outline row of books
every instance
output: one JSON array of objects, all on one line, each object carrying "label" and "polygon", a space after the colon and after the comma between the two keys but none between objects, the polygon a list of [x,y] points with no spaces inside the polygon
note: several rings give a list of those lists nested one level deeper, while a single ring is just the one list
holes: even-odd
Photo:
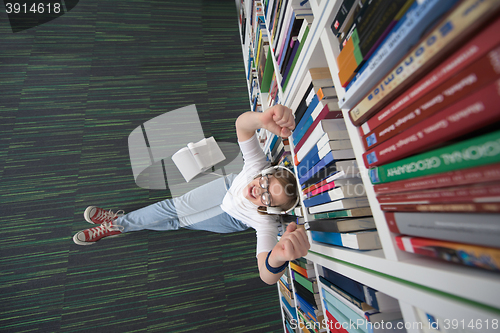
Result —
[{"label": "row of books", "polygon": [[[293,295],[293,306],[296,311],[297,321],[289,323],[290,331],[320,333],[328,331],[324,325],[324,317],[317,279],[314,268],[314,264],[310,261],[304,258],[299,258],[290,262],[289,269],[289,289]],[[280,280],[280,291],[282,289],[281,284],[284,285],[286,284]]]},{"label": "row of books", "polygon": [[[500,36],[497,32],[500,28],[500,1],[479,2],[470,0],[452,1],[438,1],[428,0],[422,3],[413,2],[377,49],[365,63],[347,88],[345,98],[341,103],[343,107],[348,107],[351,120],[359,129],[365,151],[363,159],[390,230],[394,233],[397,246],[404,251],[421,254],[471,266],[500,271],[500,148],[500,95]],[[421,24],[425,27],[438,20],[425,34],[403,48],[403,54],[398,48],[400,36]],[[376,1],[365,3],[365,15]],[[353,90],[361,78],[363,90]],[[377,57],[379,50],[385,50],[384,56]]]},{"label": "row of books", "polygon": [[308,70],[291,106],[294,111],[296,127],[289,139],[294,151],[294,162],[298,179],[302,189],[302,205],[308,215],[307,224],[313,240],[318,242],[360,250],[372,250],[381,248],[380,240],[372,217],[368,202],[344,119],[338,105],[338,101],[329,68],[314,68]]},{"label": "row of books", "polygon": [[295,67],[296,62],[300,54],[308,35],[310,27],[314,19],[312,10],[308,1],[298,0],[263,0],[265,22],[269,33],[269,37],[270,49],[276,65],[276,72],[271,81],[269,89],[269,94],[273,96],[280,87],[284,92]]},{"label": "row of books", "polygon": [[350,278],[336,272],[325,267],[320,267],[319,285],[322,290],[322,300],[327,318],[327,322],[331,332],[340,332],[344,333],[351,332],[363,333],[400,332],[407,332],[402,324],[403,319],[398,300],[387,295]]}]

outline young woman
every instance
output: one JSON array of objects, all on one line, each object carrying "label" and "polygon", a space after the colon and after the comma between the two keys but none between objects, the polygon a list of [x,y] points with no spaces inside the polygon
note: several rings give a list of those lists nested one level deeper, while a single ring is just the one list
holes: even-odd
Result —
[{"label": "young woman", "polygon": [[244,160],[243,170],[237,175],[229,175],[199,187],[179,197],[162,201],[124,215],[121,211],[114,213],[92,205],[85,210],[84,217],[90,223],[100,225],[77,233],[72,238],[77,245],[90,245],[103,238],[127,232],[147,229],[152,230],[175,230],[181,227],[185,228],[223,233],[242,231],[251,227],[256,230],[257,242],[257,260],[261,279],[268,284],[275,284],[283,273],[288,261],[293,260],[306,255],[310,246],[304,228],[298,228],[295,223],[290,224],[278,243],[277,238],[278,225],[275,214],[290,211],[298,202],[298,190],[295,176],[284,167],[270,167],[256,137],[256,129],[263,128],[283,137],[288,137],[294,128],[295,123],[291,110],[281,105],[276,105],[262,113],[246,112],[239,116],[236,122],[237,137]]}]

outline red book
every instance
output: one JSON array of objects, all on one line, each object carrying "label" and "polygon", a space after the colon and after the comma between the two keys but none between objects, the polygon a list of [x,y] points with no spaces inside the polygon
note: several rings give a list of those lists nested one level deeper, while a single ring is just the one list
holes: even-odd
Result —
[{"label": "red book", "polygon": [[464,169],[432,175],[410,179],[374,185],[374,190],[377,195],[383,194],[403,192],[428,189],[439,188],[463,185],[480,183],[496,181],[500,181],[500,163],[465,169]]},{"label": "red book", "polygon": [[410,127],[424,120],[437,112],[467,96],[469,94],[500,78],[500,45],[492,50],[471,65],[440,85],[424,96],[397,114],[380,125],[367,135],[363,136],[362,141],[366,149],[370,149],[391,138]]},{"label": "red book", "polygon": [[328,310],[325,311],[328,319],[328,327],[331,332],[344,333],[348,333],[348,331],[347,330],[343,328],[342,323],[339,323],[335,318]]},{"label": "red book", "polygon": [[500,120],[500,80],[498,80],[435,114],[432,116],[364,153],[363,158],[366,166],[371,167],[378,166],[427,150],[436,145],[458,137]]},{"label": "red book", "polygon": [[467,265],[496,271],[500,271],[500,249],[445,241],[417,237],[403,236],[396,236],[395,238],[398,248],[404,251],[441,259]]},{"label": "red book", "polygon": [[432,90],[446,80],[471,64],[485,54],[500,42],[500,18],[499,18],[480,32],[472,39],[462,47],[455,52],[441,64],[434,69],[385,107],[364,123],[361,127],[364,134],[367,134],[386,120],[403,110],[416,100],[420,98]]},{"label": "red book", "polygon": [[404,203],[409,204],[430,204],[434,203],[461,202],[483,202],[487,201],[491,202],[500,201],[500,182],[494,183],[480,184],[452,187],[441,189],[417,191],[382,195],[376,196],[380,204],[400,204]]},{"label": "red book", "polygon": [[327,184],[327,179],[325,179],[321,181],[308,187],[303,190],[303,193],[306,194],[318,188],[319,188],[324,185]]},{"label": "red book", "polygon": [[381,204],[380,207],[382,211],[387,212],[444,212],[467,213],[500,213],[500,202],[463,203],[447,202],[445,203],[423,204]]},{"label": "red book", "polygon": [[339,109],[335,109],[333,103],[328,103],[323,109],[310,126],[301,139],[294,148],[294,152],[297,153],[309,136],[311,132],[315,129],[319,122],[324,119],[332,119],[343,118],[343,114]]}]

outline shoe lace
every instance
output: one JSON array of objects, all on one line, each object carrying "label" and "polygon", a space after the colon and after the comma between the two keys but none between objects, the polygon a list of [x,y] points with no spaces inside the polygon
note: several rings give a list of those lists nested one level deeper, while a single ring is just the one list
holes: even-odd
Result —
[{"label": "shoe lace", "polygon": [[89,229],[89,238],[92,239],[97,238],[100,236],[104,236],[109,232],[116,231],[120,231],[121,233],[124,229],[124,227],[120,225],[114,225],[110,222],[105,222],[100,225],[100,226]]},{"label": "shoe lace", "polygon": [[99,221],[103,221],[105,222],[112,221],[118,217],[121,216],[122,216],[126,213],[122,210],[118,210],[117,212],[113,212],[112,210],[107,211],[103,210],[99,210],[97,215],[95,219]]}]

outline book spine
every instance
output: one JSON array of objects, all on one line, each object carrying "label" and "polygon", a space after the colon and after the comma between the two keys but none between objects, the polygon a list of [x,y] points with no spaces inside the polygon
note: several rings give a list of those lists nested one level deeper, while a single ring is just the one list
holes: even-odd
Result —
[{"label": "book spine", "polygon": [[328,212],[325,213],[315,214],[311,217],[314,219],[339,218],[350,217],[355,217],[368,216],[372,215],[372,213],[370,207],[360,207],[362,208],[357,208],[341,210]]},{"label": "book spine", "polygon": [[[350,84],[342,101],[340,101],[342,108],[351,108],[361,100],[370,90],[376,84],[387,74],[394,65],[396,65],[410,47],[418,43],[419,37],[427,28],[431,24],[449,10],[457,1],[439,1],[430,0],[420,3],[416,2],[409,9],[384,41],[365,64],[359,72],[357,77]],[[360,124],[361,117],[365,115],[355,111],[349,113],[353,123]]]},{"label": "book spine", "polygon": [[496,202],[486,202],[482,203],[449,203],[427,204],[381,204],[380,207],[382,211],[387,212],[447,212],[451,213],[455,212],[468,213],[500,213],[500,203]]},{"label": "book spine", "polygon": [[500,164],[490,164],[488,165],[443,173],[411,179],[375,185],[374,190],[377,195],[384,194],[403,192],[430,189],[454,186],[466,185],[496,181],[500,181]]},{"label": "book spine", "polygon": [[366,166],[370,167],[382,165],[393,161],[419,152],[436,143],[445,142],[497,121],[500,119],[500,110],[498,106],[500,103],[500,80],[498,80],[434,115],[368,151],[363,154],[363,158]]},{"label": "book spine", "polygon": [[420,154],[381,166],[369,169],[369,174],[371,181],[375,184],[412,178],[473,167],[500,162],[500,130],[490,133],[431,151]]},{"label": "book spine", "polygon": [[500,77],[500,47],[497,47],[486,55],[477,60],[475,63],[434,89],[432,92],[424,96],[393,117],[387,120],[372,131],[363,136],[362,141],[366,149],[370,149],[387,140],[399,133],[427,118],[444,108],[458,101],[462,98]]},{"label": "book spine", "polygon": [[[371,103],[376,95],[386,95],[390,98],[396,95],[405,87],[402,83],[406,81],[410,82],[427,70],[448,53],[469,37],[494,14],[500,4],[492,2],[485,2],[478,4],[472,0],[462,2],[429,34],[417,45],[412,50],[406,58],[402,61],[374,87],[369,91],[367,95],[362,101],[367,100]],[[377,105],[372,105],[368,108],[362,108],[357,106],[349,112],[354,125],[360,125],[383,106],[384,100]],[[413,65],[414,62],[419,62],[419,65]]]},{"label": "book spine", "polygon": [[395,236],[397,246],[402,250],[408,252],[420,254],[470,266],[496,271],[500,271],[500,249],[465,244],[417,237],[403,236]]},{"label": "book spine", "polygon": [[399,203],[414,204],[427,204],[453,202],[456,203],[460,202],[469,203],[478,202],[487,200],[492,201],[500,201],[500,182],[495,183],[481,184],[446,188],[435,190],[428,190],[408,192],[392,194],[387,194],[376,196],[380,204],[395,204]]},{"label": "book spine", "polygon": [[480,214],[473,217],[475,223],[471,223],[472,216],[468,214],[458,213],[438,213],[386,212],[385,215],[389,230],[395,233],[411,236],[423,237],[448,241],[458,242],[483,246],[499,247],[500,241],[500,226],[498,223],[500,215],[496,214]]},{"label": "book spine", "polygon": [[474,38],[433,70],[385,107],[374,116],[367,120],[361,127],[363,134],[367,134],[390,118],[397,114],[406,108],[416,100],[431,92],[438,86],[450,78],[455,74],[463,70],[485,54],[494,47],[500,43],[500,35],[496,32],[500,30],[500,18],[494,22],[483,30]]},{"label": "book spine", "polygon": [[314,120],[302,137],[297,144],[294,145],[297,152],[299,151],[309,136],[313,131],[321,120],[326,119],[334,119],[343,118],[342,111],[337,109],[332,108],[332,103],[328,103],[321,112]]}]

